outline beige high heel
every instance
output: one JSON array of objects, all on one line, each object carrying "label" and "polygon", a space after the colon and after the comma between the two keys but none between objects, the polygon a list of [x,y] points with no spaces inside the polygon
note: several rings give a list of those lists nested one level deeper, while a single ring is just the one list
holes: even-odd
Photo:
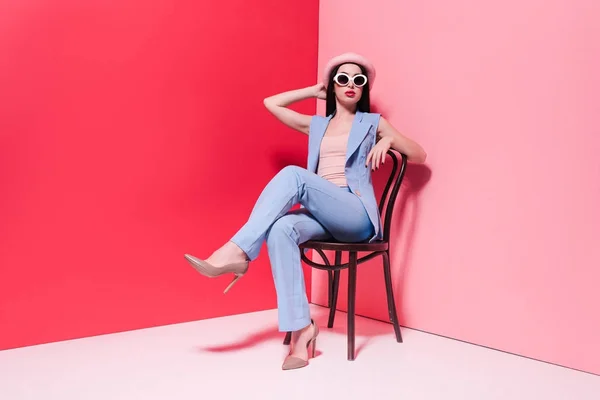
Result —
[{"label": "beige high heel", "polygon": [[184,257],[198,272],[207,277],[212,278],[228,273],[234,273],[234,278],[230,284],[225,288],[224,293],[227,293],[236,282],[247,272],[249,265],[249,261],[228,264],[218,268],[205,261],[191,255],[185,253]]},{"label": "beige high heel", "polygon": [[[305,367],[309,364],[308,360],[304,360],[300,358],[294,356],[288,355],[284,361],[282,368],[284,370],[298,369],[299,368]],[[307,351],[312,344],[311,352],[309,354],[309,359],[315,357],[316,351],[316,347],[317,337],[319,333],[319,329],[312,319],[311,324],[314,328],[314,332],[312,337],[307,343]]]}]

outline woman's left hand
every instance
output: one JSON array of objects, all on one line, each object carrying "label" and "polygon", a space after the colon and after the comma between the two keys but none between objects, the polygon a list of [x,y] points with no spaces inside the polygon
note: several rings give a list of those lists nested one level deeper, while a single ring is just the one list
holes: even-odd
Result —
[{"label": "woman's left hand", "polygon": [[368,155],[366,159],[366,167],[372,160],[372,164],[371,166],[372,170],[378,169],[380,165],[384,164],[387,154],[388,150],[390,150],[392,142],[392,138],[388,137],[382,137],[377,143],[371,150]]}]

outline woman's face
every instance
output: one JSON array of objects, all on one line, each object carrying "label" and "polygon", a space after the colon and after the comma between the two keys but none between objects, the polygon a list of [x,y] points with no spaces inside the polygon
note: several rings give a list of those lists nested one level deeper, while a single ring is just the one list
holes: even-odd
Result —
[{"label": "woman's face", "polygon": [[[362,84],[366,83],[366,76],[362,74],[361,68],[355,64],[344,64],[339,67],[337,74],[337,79],[334,78],[334,92],[338,102],[347,107],[356,105],[362,96],[363,90]],[[341,74],[345,74],[347,76],[339,75]],[[357,75],[360,77],[354,79]]]}]

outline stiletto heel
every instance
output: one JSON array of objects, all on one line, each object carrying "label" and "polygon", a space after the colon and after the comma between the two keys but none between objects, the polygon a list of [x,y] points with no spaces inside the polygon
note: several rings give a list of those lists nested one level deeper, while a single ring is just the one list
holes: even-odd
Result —
[{"label": "stiletto heel", "polygon": [[233,273],[235,276],[231,283],[225,288],[224,293],[227,293],[236,282],[247,272],[249,265],[249,261],[228,264],[218,268],[205,261],[191,255],[185,253],[185,258],[194,268],[199,273],[210,278],[214,278],[227,273]]},{"label": "stiletto heel", "polygon": [[244,274],[236,274],[235,276],[229,285],[225,288],[224,293],[227,293],[233,286]]},{"label": "stiletto heel", "polygon": [[[294,356],[288,355],[284,361],[282,368],[284,370],[296,369],[304,367],[308,365],[308,360],[304,360],[300,358]],[[316,353],[316,340],[319,333],[318,326],[311,319],[311,323],[314,327],[314,332],[312,337],[308,341],[306,345],[307,348],[307,353],[309,353],[309,358],[314,358]],[[310,354],[308,351],[312,344],[312,348]]]}]

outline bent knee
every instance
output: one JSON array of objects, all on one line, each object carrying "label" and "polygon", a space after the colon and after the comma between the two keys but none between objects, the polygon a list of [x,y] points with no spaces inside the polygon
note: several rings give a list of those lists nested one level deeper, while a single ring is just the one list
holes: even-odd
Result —
[{"label": "bent knee", "polygon": [[298,166],[294,165],[288,165],[280,170],[278,174],[279,175],[287,177],[296,177],[300,175],[304,169]]},{"label": "bent knee", "polygon": [[289,237],[296,240],[298,236],[298,233],[295,228],[295,223],[292,218],[290,218],[287,216],[283,216],[274,223],[271,227],[267,235],[267,245],[271,241],[275,240],[282,237]]}]

